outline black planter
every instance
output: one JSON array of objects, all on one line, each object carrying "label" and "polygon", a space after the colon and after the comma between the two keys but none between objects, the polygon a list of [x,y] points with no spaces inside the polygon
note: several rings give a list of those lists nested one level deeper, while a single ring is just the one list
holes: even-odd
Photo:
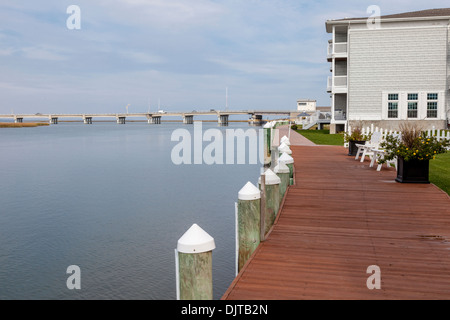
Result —
[{"label": "black planter", "polygon": [[356,156],[358,148],[356,145],[357,144],[361,144],[365,145],[366,141],[349,141],[349,151],[348,156]]},{"label": "black planter", "polygon": [[430,183],[429,178],[429,160],[415,160],[405,161],[402,157],[398,157],[397,177],[395,180],[401,183],[417,183],[428,184]]}]

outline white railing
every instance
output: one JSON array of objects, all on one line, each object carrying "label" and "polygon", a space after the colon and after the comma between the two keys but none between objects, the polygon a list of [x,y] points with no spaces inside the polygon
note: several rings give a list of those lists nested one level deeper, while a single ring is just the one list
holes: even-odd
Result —
[{"label": "white railing", "polygon": [[334,76],[334,78],[331,76],[329,76],[327,80],[327,92],[332,92],[334,88],[341,89],[346,89],[347,87],[347,76]]},{"label": "white railing", "polygon": [[347,87],[347,76],[335,76],[334,78],[334,82],[333,86],[336,87]]},{"label": "white railing", "polygon": [[347,46],[347,42],[343,43],[337,43],[329,42],[328,46],[327,55],[328,58],[331,58],[333,54],[344,55],[346,55],[348,52]]},{"label": "white railing", "polygon": [[334,120],[346,120],[346,113],[342,110],[336,110],[334,114]]},{"label": "white railing", "polygon": [[334,43],[334,48],[333,53],[336,54],[347,54],[347,43]]},{"label": "white railing", "polygon": [[[397,134],[401,134],[401,131],[389,130],[381,128],[375,127],[372,123],[372,125],[367,127],[363,127],[361,131],[363,135],[373,134],[375,132],[381,132],[382,136],[382,140],[383,138],[384,140],[387,135]],[[427,133],[427,137],[436,137],[438,141],[445,140],[450,140],[450,131],[448,130],[444,130],[430,129],[426,131]],[[353,131],[352,130],[351,126],[348,126],[348,132],[349,134]]]},{"label": "white railing", "polygon": [[432,136],[436,137],[438,141],[445,140],[450,140],[450,131],[446,130],[442,130],[432,129],[427,131],[427,135],[428,137],[432,137]]}]

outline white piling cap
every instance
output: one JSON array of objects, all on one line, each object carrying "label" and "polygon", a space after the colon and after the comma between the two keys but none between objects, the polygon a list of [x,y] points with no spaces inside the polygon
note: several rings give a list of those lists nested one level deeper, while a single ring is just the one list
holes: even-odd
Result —
[{"label": "white piling cap", "polygon": [[278,151],[281,153],[287,153],[288,155],[292,154],[292,152],[290,148],[284,143],[283,143],[278,147]]},{"label": "white piling cap", "polygon": [[265,129],[269,129],[273,127],[272,123],[271,122],[267,122],[263,127]]},{"label": "white piling cap", "polygon": [[256,200],[261,198],[261,193],[259,189],[250,182],[249,182],[239,191],[238,195],[238,199],[241,200]]},{"label": "white piling cap", "polygon": [[216,248],[214,239],[200,227],[196,223],[178,240],[177,252],[190,254],[195,253],[202,253],[211,251]]},{"label": "white piling cap", "polygon": [[294,159],[288,154],[287,153],[283,153],[278,160],[279,163],[282,162],[285,164],[290,164],[294,163]]},{"label": "white piling cap", "polygon": [[283,145],[283,143],[287,145],[288,146],[292,145],[291,144],[289,138],[288,139],[285,135],[283,138],[282,137],[280,141]]},{"label": "white piling cap", "polygon": [[[281,179],[270,169],[269,169],[264,173],[265,177],[265,184],[268,185],[274,185],[279,184],[281,183]],[[258,181],[261,185],[261,176]]]},{"label": "white piling cap", "polygon": [[279,164],[274,168],[274,172],[277,174],[282,173],[290,173],[290,170],[284,162],[279,162]]}]

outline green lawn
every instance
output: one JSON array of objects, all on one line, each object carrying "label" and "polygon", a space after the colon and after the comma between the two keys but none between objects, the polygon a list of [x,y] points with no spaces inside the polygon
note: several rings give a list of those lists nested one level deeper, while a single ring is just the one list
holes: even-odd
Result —
[{"label": "green lawn", "polygon": [[446,152],[448,153],[442,154],[437,156],[435,160],[430,160],[430,181],[437,186],[446,192],[450,195],[450,152]]},{"label": "green lawn", "polygon": [[297,132],[316,144],[319,145],[339,145],[343,146],[344,144],[343,134],[329,134],[329,130],[297,130]]}]

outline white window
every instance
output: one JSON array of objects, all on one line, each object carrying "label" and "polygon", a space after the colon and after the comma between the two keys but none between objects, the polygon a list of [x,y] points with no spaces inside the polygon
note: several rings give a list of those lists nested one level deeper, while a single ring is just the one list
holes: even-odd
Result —
[{"label": "white window", "polygon": [[398,117],[399,94],[388,94],[388,118],[393,119],[399,118]]},{"label": "white window", "polygon": [[438,114],[438,96],[440,96],[436,93],[428,93],[427,96],[427,118],[437,118]]},{"label": "white window", "polygon": [[407,117],[413,119],[417,118],[418,116],[418,94],[416,93],[412,93],[414,94],[408,94],[408,108]]}]

